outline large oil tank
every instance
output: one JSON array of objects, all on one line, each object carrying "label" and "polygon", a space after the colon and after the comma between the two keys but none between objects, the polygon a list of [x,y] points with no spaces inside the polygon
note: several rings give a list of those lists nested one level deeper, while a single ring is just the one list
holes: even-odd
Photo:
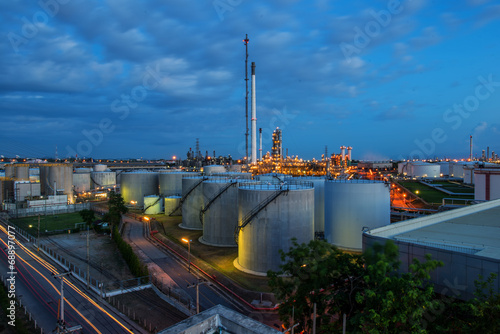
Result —
[{"label": "large oil tank", "polygon": [[74,191],[78,193],[88,192],[91,188],[91,184],[90,171],[87,169],[82,168],[80,169],[76,169],[75,173],[73,175],[73,181]]},{"label": "large oil tank", "polygon": [[121,193],[126,204],[128,204],[133,201],[137,207],[143,207],[144,203],[144,197],[148,195],[158,195],[158,173],[154,172],[142,171],[135,171],[133,172],[125,172],[121,174]]},{"label": "large oil tank", "polygon": [[182,204],[182,222],[179,226],[186,229],[199,230],[203,229],[200,219],[200,211],[203,207],[204,203],[202,190],[203,188],[203,181],[207,179],[206,177],[198,176],[189,176],[187,177],[183,177],[182,182],[182,195],[184,200]]},{"label": "large oil tank", "polygon": [[202,191],[205,205],[200,216],[203,223],[203,234],[199,241],[212,246],[229,247],[233,247],[237,246],[234,236],[234,231],[238,224],[238,183],[245,180],[217,178],[204,181]]},{"label": "large oil tank", "polygon": [[90,173],[92,184],[92,189],[96,189],[104,187],[112,187],[117,184],[116,179],[116,172],[112,171],[95,171]]},{"label": "large oil tank", "polygon": [[27,164],[15,165],[11,165],[13,164],[9,165],[5,165],[5,176],[8,177],[12,178],[17,181],[29,181],[29,167]]},{"label": "large oil tank", "polygon": [[[238,234],[238,257],[233,264],[240,270],[253,274],[265,276],[268,270],[278,271],[283,263],[280,258],[279,249],[287,252],[292,245],[291,238],[296,238],[298,243],[307,243],[314,239],[314,190],[311,182],[303,182],[295,184],[271,184],[265,183],[240,183],[238,190],[239,224],[240,230]],[[256,213],[251,220],[248,220],[250,213]]]},{"label": "large oil tank", "polygon": [[174,195],[175,196],[171,196],[165,197],[164,204],[164,209],[165,215],[178,216],[182,215],[181,214],[181,209],[179,208],[181,197],[182,196],[178,196]]},{"label": "large oil tank", "polygon": [[283,182],[287,175],[278,173],[269,173],[267,174],[263,174],[257,175],[253,178],[258,181],[276,183]]},{"label": "large oil tank", "polygon": [[324,233],[325,229],[325,187],[326,177],[321,177],[307,176],[305,177],[286,177],[285,182],[293,181],[296,182],[305,181],[312,182],[314,187],[314,232],[319,234]]},{"label": "large oil tank", "polygon": [[[68,201],[70,204],[74,203],[73,192],[73,164],[54,164],[49,166],[40,166],[40,178],[42,195],[49,196],[47,195],[64,194],[68,196]],[[54,188],[55,186],[57,189],[57,194]]]},{"label": "large oil tank", "polygon": [[252,175],[251,173],[235,172],[227,172],[223,173],[214,173],[213,176],[217,177],[221,177],[231,179],[240,179],[247,180],[252,179]]},{"label": "large oil tank", "polygon": [[433,178],[440,177],[440,165],[438,164],[433,164],[420,162],[416,162],[411,164],[411,176],[417,178]]},{"label": "large oil tank", "polygon": [[161,197],[156,195],[151,195],[149,196],[145,196],[144,199],[144,206],[145,214],[160,214],[162,211],[162,206],[163,202]]},{"label": "large oil tank", "polygon": [[390,186],[387,182],[366,180],[327,180],[325,184],[325,238],[328,242],[346,250],[362,251],[362,233],[364,229],[372,229],[390,224]]},{"label": "large oil tank", "polygon": [[203,167],[203,171],[204,175],[211,175],[217,173],[224,173],[226,172],[226,168],[224,166],[220,165],[207,165]]},{"label": "large oil tank", "polygon": [[160,194],[166,197],[173,196],[178,196],[182,194],[182,177],[195,176],[199,175],[198,173],[190,172],[168,171],[161,171],[159,174],[159,184]]},{"label": "large oil tank", "polygon": [[101,164],[96,164],[95,166],[94,164],[93,171],[96,172],[103,172],[107,171],[107,165]]}]

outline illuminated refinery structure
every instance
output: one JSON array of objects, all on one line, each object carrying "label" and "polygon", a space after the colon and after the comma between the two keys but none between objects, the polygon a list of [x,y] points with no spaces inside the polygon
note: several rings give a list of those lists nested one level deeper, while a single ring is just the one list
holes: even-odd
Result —
[{"label": "illuminated refinery structure", "polygon": [[[272,135],[272,145],[271,152],[267,152],[264,156],[261,155],[257,163],[248,165],[248,169],[253,175],[257,175],[271,173],[277,173],[295,176],[320,176],[327,175],[332,177],[349,178],[354,167],[351,167],[352,147],[341,146],[341,152],[337,154],[332,154],[329,157],[323,154],[320,160],[313,159],[311,160],[304,160],[295,155],[291,157],[283,154],[283,133],[280,128],[276,128]],[[259,151],[262,152],[262,135],[260,138],[260,146]],[[347,154],[344,153],[347,148]]]}]

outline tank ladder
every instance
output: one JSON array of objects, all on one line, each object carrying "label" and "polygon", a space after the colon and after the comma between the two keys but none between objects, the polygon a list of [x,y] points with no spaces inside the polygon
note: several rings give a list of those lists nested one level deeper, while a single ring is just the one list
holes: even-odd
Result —
[{"label": "tank ladder", "polygon": [[163,195],[160,195],[158,199],[156,201],[145,208],[143,209],[143,213],[145,213],[145,211],[151,207],[157,204],[163,197]]},{"label": "tank ladder", "polygon": [[179,204],[169,215],[170,217],[174,213],[181,208],[183,203],[191,193],[194,190],[206,180],[209,178],[204,177],[194,185],[180,200]]},{"label": "tank ladder", "polygon": [[225,186],[212,198],[210,200],[205,207],[200,210],[199,218],[202,225],[204,220],[203,218],[205,213],[213,203],[218,198],[226,191],[232,186],[237,184],[237,181],[231,181],[230,183]]},{"label": "tank ladder", "polygon": [[249,224],[252,220],[252,219],[256,217],[258,213],[262,210],[269,204],[282,194],[287,193],[288,193],[289,189],[287,188],[285,189],[281,189],[275,192],[269,196],[260,203],[245,216],[238,225],[235,230],[234,236],[235,238],[235,242],[238,243],[238,239],[240,231]]}]

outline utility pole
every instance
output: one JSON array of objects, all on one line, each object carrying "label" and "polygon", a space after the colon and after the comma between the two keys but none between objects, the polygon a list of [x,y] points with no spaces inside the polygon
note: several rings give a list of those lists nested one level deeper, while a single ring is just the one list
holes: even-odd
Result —
[{"label": "utility pole", "polygon": [[40,245],[40,213],[38,216],[38,225],[37,246],[37,250],[39,253],[40,248],[39,243]]},{"label": "utility pole", "polygon": [[57,333],[71,333],[78,330],[82,329],[82,325],[78,325],[68,328],[67,329],[66,324],[64,318],[64,276],[71,274],[71,272],[66,272],[61,274],[53,275],[56,279],[60,277],[61,281],[60,300],[60,312],[58,315],[59,318],[57,324]]},{"label": "utility pole", "polygon": [[87,289],[89,289],[90,285],[90,259],[89,242],[89,224],[87,227],[87,276]]},{"label": "utility pole", "polygon": [[196,289],[196,314],[199,314],[200,310],[199,303],[199,285],[205,284],[209,284],[211,283],[205,280],[201,281],[201,279],[198,279],[198,282],[191,285],[188,285],[187,288],[191,288],[195,287]]}]

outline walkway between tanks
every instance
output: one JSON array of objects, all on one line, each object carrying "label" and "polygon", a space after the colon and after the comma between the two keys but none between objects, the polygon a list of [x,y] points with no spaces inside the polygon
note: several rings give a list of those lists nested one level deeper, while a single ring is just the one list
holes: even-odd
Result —
[{"label": "walkway between tanks", "polygon": [[[136,247],[139,254],[146,262],[150,271],[154,272],[166,282],[169,282],[191,296],[195,302],[195,289],[187,289],[185,284],[192,284],[200,277],[214,283],[211,289],[205,285],[200,285],[200,302],[201,310],[206,309],[210,305],[221,304],[251,317],[259,321],[272,326],[279,322],[275,307],[269,302],[259,305],[257,301],[261,298],[261,294],[243,289],[226,277],[204,262],[191,255],[191,272],[199,271],[197,277],[187,272],[187,249],[163,237],[158,238],[154,235],[149,238],[150,225],[142,223],[127,216],[122,216],[125,224],[124,237],[129,239]],[[164,250],[158,248],[166,249],[171,255],[166,255]],[[218,292],[209,291],[215,288]],[[247,300],[255,301],[250,304]]]}]

